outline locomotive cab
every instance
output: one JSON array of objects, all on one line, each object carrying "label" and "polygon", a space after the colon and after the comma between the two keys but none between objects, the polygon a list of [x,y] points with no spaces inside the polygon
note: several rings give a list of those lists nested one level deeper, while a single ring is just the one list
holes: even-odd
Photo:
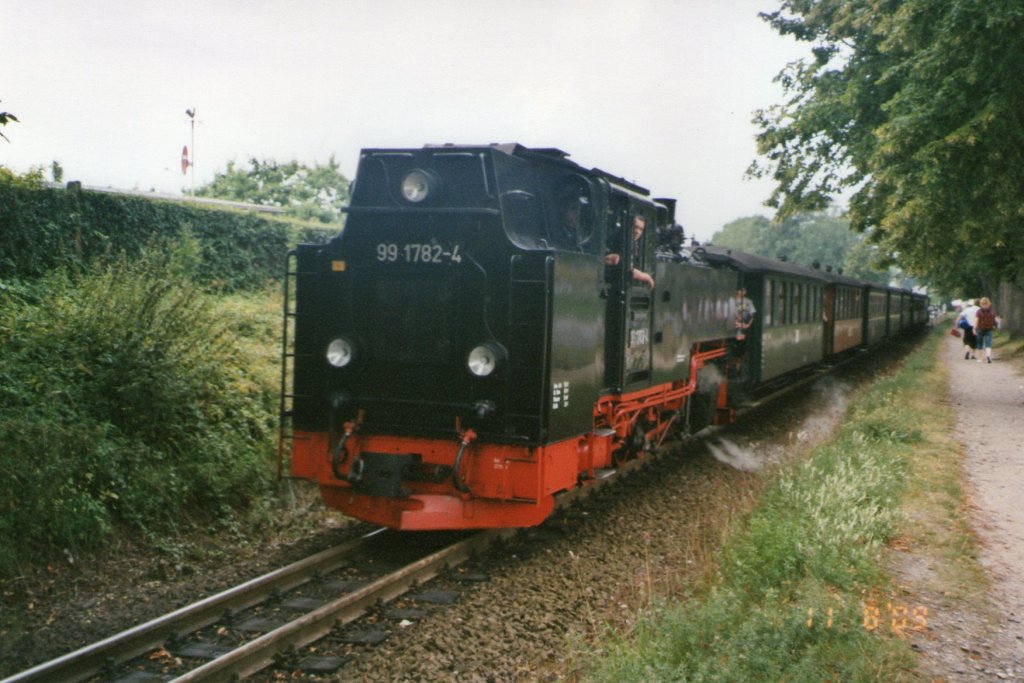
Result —
[{"label": "locomotive cab", "polygon": [[[314,430],[336,428],[363,410],[362,429],[438,437],[450,435],[456,421],[480,435],[512,443],[538,443],[551,437],[547,368],[550,362],[576,370],[585,386],[599,383],[601,355],[568,353],[568,336],[574,345],[600,349],[601,284],[595,275],[600,258],[600,193],[594,183],[561,163],[563,155],[554,151],[512,155],[499,148],[437,148],[405,152],[370,150],[363,152],[344,232],[325,246],[302,245],[298,252],[294,426]],[[342,352],[332,361],[331,348]]]}]

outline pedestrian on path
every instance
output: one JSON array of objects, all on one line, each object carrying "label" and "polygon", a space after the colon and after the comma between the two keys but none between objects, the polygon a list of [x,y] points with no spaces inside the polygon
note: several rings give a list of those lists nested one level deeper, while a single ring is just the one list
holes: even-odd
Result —
[{"label": "pedestrian on path", "polygon": [[957,327],[963,332],[964,352],[964,359],[968,360],[976,358],[975,351],[977,348],[977,338],[975,332],[976,315],[978,308],[974,299],[969,299],[957,318]]},{"label": "pedestrian on path", "polygon": [[[980,306],[975,313],[975,321],[974,332],[977,339],[977,348],[980,353],[983,348],[986,363],[992,363],[991,352],[992,340],[994,331],[1000,326],[1001,322],[987,297],[981,297]],[[983,362],[979,356],[978,362]]]}]

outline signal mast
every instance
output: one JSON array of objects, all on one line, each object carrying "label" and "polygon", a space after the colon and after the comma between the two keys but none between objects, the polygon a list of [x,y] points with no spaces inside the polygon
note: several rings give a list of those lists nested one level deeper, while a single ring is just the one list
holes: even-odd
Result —
[{"label": "signal mast", "polygon": [[184,146],[182,151],[181,166],[183,175],[187,173],[189,168],[192,167],[191,182],[191,189],[194,193],[194,183],[195,179],[194,168],[195,142],[194,143],[195,119],[195,114],[196,110],[194,106],[192,108],[186,109],[185,113],[189,117],[189,121],[191,130],[191,138],[192,156],[190,160],[189,155],[189,146]]}]

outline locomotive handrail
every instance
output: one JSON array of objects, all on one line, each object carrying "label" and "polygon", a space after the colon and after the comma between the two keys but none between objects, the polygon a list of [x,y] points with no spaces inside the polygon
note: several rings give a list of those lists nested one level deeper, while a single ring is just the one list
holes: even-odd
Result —
[{"label": "locomotive handrail", "polygon": [[298,273],[291,268],[293,259],[297,258],[297,249],[292,249],[286,253],[283,294],[282,341],[280,390],[278,443],[276,460],[277,476],[278,480],[283,477],[283,469],[285,441],[285,422],[290,415],[286,403],[288,399],[287,387],[288,367],[288,322],[290,317],[295,317],[295,312],[289,309],[291,278]]}]

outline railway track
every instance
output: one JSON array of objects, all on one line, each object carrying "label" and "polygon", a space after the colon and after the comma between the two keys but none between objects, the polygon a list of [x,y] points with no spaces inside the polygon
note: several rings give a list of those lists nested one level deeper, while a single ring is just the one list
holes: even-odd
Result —
[{"label": "railway track", "polygon": [[[517,533],[516,528],[480,532],[429,551],[397,567],[373,559],[374,546],[386,545],[386,536],[397,534],[380,528],[364,536],[319,553],[62,656],[3,679],[0,683],[111,681],[121,683],[223,681],[243,679],[272,666],[335,629],[361,618],[372,606],[387,603]],[[560,496],[556,507],[563,509],[587,497],[606,485],[657,459],[656,455],[625,463],[617,469],[599,472],[595,485],[579,488]],[[303,591],[313,585],[326,588],[333,594],[325,598],[322,589],[316,598],[305,597]],[[281,620],[281,614],[295,608],[305,608],[296,616]],[[314,661],[306,668],[331,667],[333,662]],[[372,572],[375,561],[383,571]],[[191,668],[186,662],[200,662]]]},{"label": "railway track", "polygon": [[[247,677],[271,665],[282,656],[318,639],[336,627],[356,620],[375,604],[389,602],[414,587],[461,563],[511,532],[482,532],[430,550],[414,560],[395,568],[382,564],[374,576],[374,560],[369,554],[390,532],[380,529],[115,635],[4,679],[2,683],[45,681],[124,680],[227,681]],[[334,591],[329,599],[302,598],[302,588],[315,583]],[[307,608],[298,615],[282,621],[281,615],[296,607]],[[203,662],[189,669],[185,661]]]}]

